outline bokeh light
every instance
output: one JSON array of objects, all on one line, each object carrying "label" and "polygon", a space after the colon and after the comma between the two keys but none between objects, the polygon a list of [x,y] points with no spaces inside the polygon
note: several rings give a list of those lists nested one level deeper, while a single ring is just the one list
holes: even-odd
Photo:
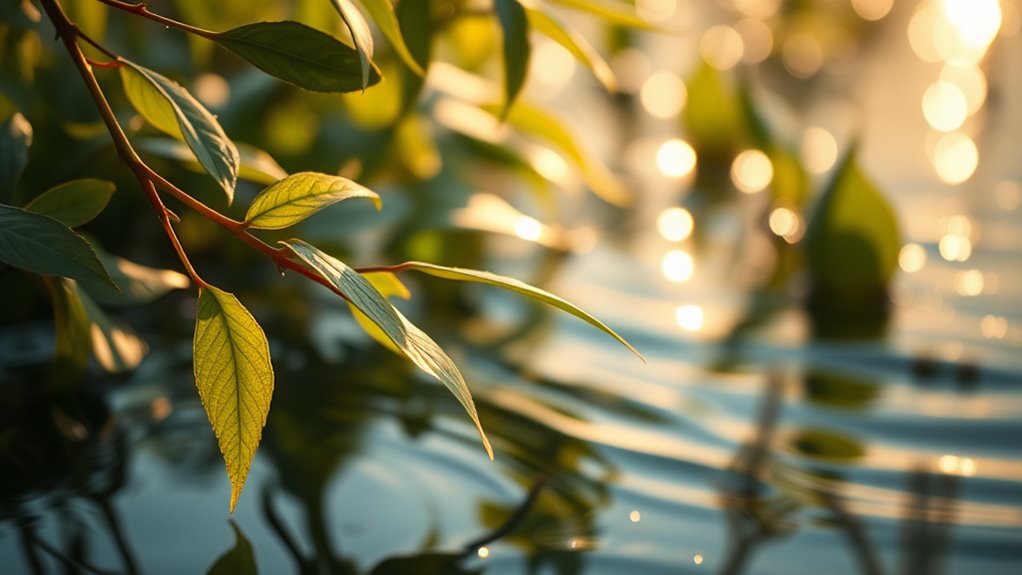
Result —
[{"label": "bokeh light", "polygon": [[670,250],[663,258],[661,262],[661,271],[665,278],[674,283],[682,283],[688,280],[692,277],[694,270],[694,261],[690,254],[682,250]]},{"label": "bokeh light", "polygon": [[809,78],[816,74],[824,64],[824,54],[823,49],[816,37],[806,33],[797,33],[788,37],[783,45],[782,52],[783,61],[786,68],[793,76],[800,78]]},{"label": "bokeh light", "polygon": [[980,68],[974,65],[960,66],[944,65],[940,73],[940,80],[951,83],[958,87],[966,99],[968,116],[974,114],[981,109],[986,100],[988,89],[986,77]]},{"label": "bokeh light", "polygon": [[970,297],[977,296],[983,293],[985,284],[983,272],[975,269],[971,269],[957,273],[954,280],[955,290],[960,295]]},{"label": "bokeh light", "polygon": [[803,133],[800,149],[800,155],[807,171],[814,174],[821,174],[826,172],[835,164],[838,154],[838,148],[836,140],[830,132],[820,127],[809,127]]},{"label": "bokeh light", "polygon": [[978,166],[979,156],[978,148],[969,136],[960,132],[954,132],[944,135],[938,140],[934,148],[932,162],[939,178],[949,184],[959,184],[969,179],[973,174]]},{"label": "bokeh light", "polygon": [[645,110],[653,116],[659,118],[671,118],[677,115],[685,105],[687,94],[685,85],[681,78],[671,72],[661,71],[652,75],[644,82],[640,91],[640,100]]},{"label": "bokeh light", "polygon": [[956,130],[962,126],[968,115],[968,104],[966,96],[957,85],[949,81],[939,80],[928,87],[924,94],[922,101],[922,106],[925,119],[930,126],[938,131],[949,132]]},{"label": "bokeh light", "polygon": [[852,7],[859,16],[866,20],[875,21],[884,18],[890,11],[895,0],[852,0]]},{"label": "bokeh light", "polygon": [[786,207],[778,207],[771,211],[768,220],[769,227],[774,234],[781,237],[789,243],[794,243],[801,239],[803,232],[803,227],[801,219],[797,212]]},{"label": "bokeh light", "polygon": [[713,67],[722,70],[729,70],[742,60],[744,53],[744,43],[741,35],[733,27],[718,25],[709,28],[702,34],[699,45],[702,56]]},{"label": "bokeh light", "polygon": [[905,273],[914,273],[919,271],[926,265],[927,256],[925,248],[921,245],[916,243],[910,243],[903,246],[900,251],[898,260],[899,266]]},{"label": "bokeh light", "polygon": [[704,320],[704,313],[701,306],[690,304],[686,304],[677,308],[675,314],[675,318],[678,325],[683,329],[690,332],[696,332],[703,328]]},{"label": "bokeh light", "polygon": [[734,29],[742,39],[744,49],[741,61],[750,64],[760,63],[770,55],[773,49],[774,39],[772,29],[764,22],[754,18],[745,18],[735,24]]},{"label": "bokeh light", "polygon": [[697,159],[696,152],[689,143],[679,139],[672,139],[664,142],[658,149],[656,153],[656,165],[660,172],[669,178],[681,178],[691,173],[696,165]]},{"label": "bokeh light", "polygon": [[694,220],[690,212],[684,208],[676,207],[672,207],[661,212],[657,219],[657,228],[660,235],[665,239],[669,241],[681,241],[687,238],[691,235],[694,228]]},{"label": "bokeh light", "polygon": [[741,191],[749,194],[761,191],[769,185],[773,178],[773,166],[768,156],[760,150],[752,149],[739,153],[731,165],[731,178],[735,186]]}]

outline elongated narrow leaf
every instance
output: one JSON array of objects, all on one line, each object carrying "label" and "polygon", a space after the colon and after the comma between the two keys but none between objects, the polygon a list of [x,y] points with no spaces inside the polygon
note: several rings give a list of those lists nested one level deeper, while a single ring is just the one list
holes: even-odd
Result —
[{"label": "elongated narrow leaf", "polygon": [[577,59],[592,71],[594,75],[609,92],[616,92],[616,80],[610,67],[594,47],[580,34],[545,4],[536,4],[535,7],[526,4],[526,12],[531,28],[540,32],[566,49]]},{"label": "elongated narrow leaf", "polygon": [[38,196],[26,206],[27,210],[54,218],[69,227],[78,227],[92,220],[105,208],[116,188],[112,182],[96,179],[81,179],[64,183],[50,189]]},{"label": "elongated narrow leaf", "polygon": [[516,0],[495,0],[494,5],[503,33],[504,86],[505,100],[500,117],[506,117],[524,84],[529,63],[531,51],[528,36],[528,21],[523,6]]},{"label": "elongated narrow leaf", "polygon": [[[265,185],[271,185],[277,181],[287,177],[287,173],[268,153],[261,149],[244,143],[239,142],[235,144],[239,153],[240,165],[238,175],[239,179]],[[137,149],[163,157],[184,162],[187,168],[196,171],[204,171],[195,156],[186,145],[176,140],[167,138],[144,138],[136,142]]]},{"label": "elongated narrow leaf", "polygon": [[[507,115],[506,120],[518,130],[542,141],[559,151],[578,167],[584,180],[594,193],[607,202],[617,205],[627,205],[632,198],[624,185],[602,162],[586,153],[569,130],[562,123],[558,118],[539,108],[520,101]],[[499,115],[501,107],[494,104],[483,107],[491,114]]]},{"label": "elongated narrow leaf", "polygon": [[116,287],[91,247],[83,238],[55,219],[0,203],[0,261],[21,269],[41,274],[68,277],[90,285],[105,284]]},{"label": "elongated narrow leaf", "polygon": [[160,74],[127,60],[121,59],[120,73],[126,94],[133,106],[146,120],[165,133],[183,140],[195,155],[199,162],[224,190],[230,203],[233,199],[240,162],[239,154],[234,144],[227,136],[214,116],[184,88]]},{"label": "elongated narrow leaf", "polygon": [[199,395],[217,438],[232,486],[230,509],[232,514],[244,484],[266,421],[273,392],[274,378],[267,340],[260,326],[234,295],[208,285],[200,290],[193,350],[194,373]]},{"label": "elongated narrow leaf", "polygon": [[395,13],[405,45],[412,59],[418,64],[417,68],[403,69],[401,86],[402,92],[402,113],[409,114],[418,99],[425,81],[425,71],[430,64],[433,38],[433,30],[431,2],[400,2]]},{"label": "elongated narrow leaf", "polygon": [[[392,4],[390,0],[360,0],[363,6],[389,41],[395,51],[405,64],[414,72],[419,75],[425,75],[424,69],[413,55],[406,43]],[[431,23],[428,15],[425,20],[418,25],[428,27]],[[430,2],[426,1],[411,3],[424,5],[428,11]]]},{"label": "elongated narrow leaf", "polygon": [[32,126],[22,114],[16,112],[0,124],[0,202],[11,202],[14,198],[14,188],[27,161],[33,134]]},{"label": "elongated narrow leaf", "polygon": [[632,10],[627,10],[622,7],[626,4],[619,2],[612,2],[605,0],[551,0],[554,2],[575,9],[593,14],[609,23],[631,28],[653,31],[664,31],[642,19]]},{"label": "elongated narrow leaf", "polygon": [[246,215],[245,224],[250,227],[260,229],[283,229],[301,221],[328,206],[352,198],[369,198],[380,210],[381,204],[379,196],[374,192],[346,178],[313,172],[301,172],[290,176],[268,187],[254,199]]},{"label": "elongated narrow leaf", "polygon": [[360,60],[362,88],[367,88],[374,50],[374,45],[371,31],[367,22],[362,14],[351,0],[331,0],[350,33]]},{"label": "elongated narrow leaf", "polygon": [[323,92],[349,92],[362,90],[379,82],[381,78],[375,65],[371,65],[367,83],[363,85],[360,59],[357,51],[329,35],[315,29],[293,21],[254,23],[229,30],[220,34],[215,38],[218,43],[267,73],[304,89]]},{"label": "elongated narrow leaf", "polygon": [[[385,298],[394,297],[399,297],[406,300],[411,298],[411,294],[405,285],[392,272],[372,272],[361,275]],[[378,326],[356,306],[348,301],[349,308],[360,326],[376,341],[399,355],[404,355],[382,329]]]},{"label": "elongated narrow leaf", "polygon": [[235,545],[218,558],[208,571],[206,575],[257,575],[258,571],[253,549],[250,543],[238,525],[231,520],[230,524],[235,534]]},{"label": "elongated narrow leaf", "polygon": [[95,252],[119,290],[103,285],[90,285],[87,289],[90,296],[99,303],[108,306],[126,306],[150,303],[172,290],[186,288],[191,284],[188,276],[172,270],[147,267],[126,259],[114,256],[97,247]]},{"label": "elongated narrow leaf", "polygon": [[340,261],[301,240],[294,239],[282,243],[287,246],[313,270],[326,280],[353,305],[365,314],[372,322],[378,326],[401,352],[418,367],[445,385],[455,396],[467,412],[477,429],[489,457],[493,457],[492,449],[480,423],[471,394],[458,368],[442,349],[426,334],[408,320],[397,310],[360,274]]},{"label": "elongated narrow leaf", "polygon": [[558,296],[515,279],[483,271],[469,269],[441,266],[433,264],[413,261],[394,266],[398,269],[410,269],[446,279],[487,284],[503,288],[515,292],[557,308],[577,317],[601,330],[615,339],[642,359],[638,351],[622,337],[602,322],[596,318],[570,302]]}]

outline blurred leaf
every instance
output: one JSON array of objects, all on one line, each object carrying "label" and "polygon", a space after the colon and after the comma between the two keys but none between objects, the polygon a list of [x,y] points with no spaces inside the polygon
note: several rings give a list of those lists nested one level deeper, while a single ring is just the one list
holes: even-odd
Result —
[{"label": "blurred leaf", "polygon": [[367,22],[362,14],[351,0],[330,0],[340,15],[350,33],[360,60],[362,90],[368,86],[370,69],[374,52],[374,46],[372,34]]},{"label": "blurred leaf", "polygon": [[609,23],[627,27],[653,31],[661,31],[661,29],[645,21],[632,11],[623,9],[622,2],[609,2],[605,0],[551,0],[554,2],[582,11],[588,12],[595,15]]},{"label": "blurred leaf", "polygon": [[88,286],[89,295],[101,304],[111,306],[123,306],[150,303],[174,289],[185,289],[191,284],[188,276],[172,270],[152,268],[110,254],[96,247],[95,252],[119,290],[103,285]]},{"label": "blurred leaf", "polygon": [[[424,68],[410,50],[406,43],[393,6],[389,0],[360,0],[362,5],[368,12],[390,43],[397,54],[409,69],[420,76],[425,74]],[[410,3],[422,5],[428,10],[431,3],[427,0]],[[426,20],[419,24],[429,29],[432,16],[427,16]]]},{"label": "blurred leaf", "polygon": [[483,572],[479,569],[469,569],[460,565],[460,561],[464,559],[464,554],[448,553],[422,553],[422,554],[403,557],[390,557],[380,562],[370,571],[368,575],[406,575],[414,573],[416,575],[479,575]]},{"label": "blurred leaf", "polygon": [[528,36],[529,26],[525,11],[521,4],[516,0],[494,0],[494,5],[503,33],[504,89],[505,99],[500,116],[506,118],[524,84],[529,65],[531,50]]},{"label": "blurred leaf", "polygon": [[109,318],[106,314],[85,292],[79,291],[78,293],[87,315],[91,337],[91,348],[94,356],[101,367],[110,373],[123,373],[137,368],[147,353],[147,346],[140,338],[127,327]]},{"label": "blurred leaf", "polygon": [[351,198],[369,198],[380,210],[381,204],[379,196],[374,192],[346,178],[313,172],[301,172],[290,176],[272,185],[261,192],[253,201],[246,214],[245,225],[258,229],[283,229],[301,221],[326,207]]},{"label": "blurred leaf", "polygon": [[235,534],[235,545],[217,559],[207,572],[207,575],[257,575],[258,571],[253,549],[250,543],[238,525],[231,520],[230,524]]},{"label": "blurred leaf", "polygon": [[54,364],[50,375],[55,378],[58,384],[63,384],[80,376],[87,366],[91,338],[87,313],[74,281],[62,278],[54,278],[46,281],[50,292],[54,309],[55,340]]},{"label": "blurred leaf", "polygon": [[226,193],[229,205],[233,200],[240,161],[238,152],[233,142],[228,138],[214,116],[184,88],[160,74],[122,58],[119,68],[127,97],[135,109],[150,123],[162,131],[185,142],[205,169],[217,182]]},{"label": "blurred leaf", "polygon": [[[239,153],[240,165],[237,178],[261,184],[269,185],[288,176],[287,172],[265,151],[250,145],[238,142],[236,146]],[[184,162],[188,168],[197,171],[204,171],[195,156],[187,146],[177,140],[161,138],[146,138],[136,142],[136,148],[159,156]]]},{"label": "blurred leaf", "polygon": [[335,38],[318,30],[293,21],[263,22],[243,26],[218,34],[216,41],[268,74],[307,90],[325,92],[345,92],[358,91],[379,82],[381,78],[375,65],[371,65],[367,84],[363,84],[360,61],[358,52]]},{"label": "blurred leaf", "polygon": [[566,300],[555,295],[515,279],[483,271],[442,266],[421,262],[407,262],[393,267],[403,269],[410,269],[445,279],[481,283],[500,287],[520,294],[562,310],[594,326],[612,337],[630,350],[637,356],[642,358],[641,354],[623,338],[599,320]]},{"label": "blurred leaf", "polygon": [[[587,155],[576,141],[574,135],[554,116],[539,108],[520,101],[508,114],[507,121],[520,131],[537,138],[559,151],[578,167],[585,182],[602,199],[614,205],[625,205],[631,200],[631,196],[619,179],[600,161]],[[483,107],[490,113],[496,115],[500,109],[495,104]]]},{"label": "blurred leaf", "polygon": [[399,24],[399,28],[410,56],[418,64],[418,69],[410,67],[410,71],[406,70],[402,76],[402,111],[407,114],[417,100],[424,83],[425,71],[431,60],[431,55],[433,35],[431,2],[425,1],[399,2],[396,11],[396,18]]},{"label": "blurred leaf", "polygon": [[400,118],[402,111],[402,90],[399,64],[393,61],[386,61],[384,65],[385,75],[393,81],[381,82],[370,88],[364,93],[347,93],[341,95],[345,107],[352,122],[365,131],[381,131],[390,127]]},{"label": "blurred leaf", "polygon": [[232,486],[229,509],[232,513],[243,488],[265,424],[273,394],[274,376],[266,337],[258,323],[234,295],[210,286],[203,286],[200,291],[193,348],[193,358],[195,379],[201,400],[217,438]]},{"label": "blurred leaf", "polygon": [[16,112],[0,125],[0,201],[12,202],[14,198],[14,188],[27,161],[29,149],[32,143],[33,130],[31,125],[22,114]]},{"label": "blurred leaf", "polygon": [[[62,2],[62,7],[69,18],[80,30],[92,38],[101,39],[107,36],[108,7],[99,2]],[[98,58],[102,58],[104,54],[86,42],[82,42],[81,46],[87,55]]]},{"label": "blurred leaf", "polygon": [[418,367],[445,385],[455,396],[467,412],[479,433],[488,456],[493,459],[492,448],[483,430],[470,392],[458,368],[442,349],[427,335],[409,321],[397,310],[360,274],[339,260],[300,240],[294,239],[281,243],[288,247],[312,269],[344,295],[345,299],[360,310],[381,329],[402,353]]},{"label": "blurred leaf", "polygon": [[726,81],[720,71],[703,61],[687,83],[687,102],[682,113],[683,124],[697,150],[706,150],[714,154],[727,155],[734,151],[746,135],[743,108],[735,87]]},{"label": "blurred leaf", "polygon": [[[407,300],[411,298],[411,293],[403,283],[392,272],[374,272],[361,275],[385,298],[398,297]],[[349,307],[358,323],[372,338],[398,355],[404,355],[383,330],[353,304],[348,302]]]},{"label": "blurred leaf", "polygon": [[527,4],[526,11],[531,28],[540,32],[566,49],[577,59],[592,71],[594,75],[609,92],[616,92],[616,80],[610,67],[593,46],[555,12],[545,4],[540,3],[534,6]]},{"label": "blurred leaf", "polygon": [[813,458],[842,460],[855,459],[862,457],[865,453],[863,445],[857,440],[846,435],[823,429],[804,429],[799,431],[792,437],[791,442],[798,451]]},{"label": "blurred leaf", "polygon": [[90,246],[83,238],[55,219],[0,203],[0,260],[12,266],[39,274],[61,276],[79,280],[87,284],[102,284],[115,285]]},{"label": "blurred leaf", "polygon": [[440,172],[442,165],[442,157],[428,129],[428,125],[419,114],[412,114],[405,117],[398,125],[394,136],[398,154],[406,168],[419,180],[428,180],[434,177]]},{"label": "blurred leaf", "polygon": [[108,203],[115,189],[113,182],[96,179],[80,179],[61,184],[46,191],[35,198],[25,207],[26,210],[51,217],[72,228],[83,225],[99,215]]},{"label": "blurred leaf", "polygon": [[901,245],[896,217],[890,205],[858,165],[853,149],[845,157],[819,201],[808,224],[805,242],[809,274],[814,284],[834,294],[857,296],[883,290],[895,270]]}]

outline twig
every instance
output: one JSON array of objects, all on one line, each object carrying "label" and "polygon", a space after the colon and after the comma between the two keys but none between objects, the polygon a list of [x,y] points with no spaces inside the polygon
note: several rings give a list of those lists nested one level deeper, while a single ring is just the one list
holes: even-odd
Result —
[{"label": "twig", "polygon": [[217,38],[218,34],[214,32],[186,24],[149,11],[145,2],[133,3],[126,2],[119,0],[96,0],[101,3],[116,9],[124,11],[153,21],[162,24],[167,27],[172,27],[207,39],[214,40]]}]

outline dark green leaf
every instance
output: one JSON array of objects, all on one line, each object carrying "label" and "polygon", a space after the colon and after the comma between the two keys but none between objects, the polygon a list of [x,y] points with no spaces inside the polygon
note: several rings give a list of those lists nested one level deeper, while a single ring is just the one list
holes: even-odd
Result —
[{"label": "dark green leaf", "polygon": [[555,295],[515,279],[483,271],[442,266],[421,262],[407,262],[394,267],[401,269],[410,269],[446,279],[480,283],[492,285],[512,291],[560,309],[598,328],[615,339],[641,358],[641,354],[623,338],[599,320],[573,304]]},{"label": "dark green leaf", "polygon": [[185,142],[205,169],[225,191],[229,203],[233,201],[234,192],[240,161],[238,152],[232,141],[227,137],[215,117],[184,88],[160,74],[127,60],[121,59],[120,71],[126,94],[134,107],[144,118],[160,130]]},{"label": "dark green leaf", "polygon": [[245,224],[250,227],[260,229],[283,229],[301,221],[328,206],[352,198],[367,198],[373,200],[378,210],[381,206],[380,198],[376,193],[346,178],[313,172],[301,172],[290,176],[268,187],[253,200],[246,215]]},{"label": "dark green leaf", "polygon": [[351,0],[330,0],[340,15],[350,33],[360,60],[362,89],[367,88],[374,50],[373,38],[367,22],[362,14]]},{"label": "dark green leaf", "polygon": [[103,284],[114,286],[112,280],[88,243],[68,227],[52,218],[0,203],[0,260],[14,267],[41,274],[66,277],[79,280],[88,285]]},{"label": "dark green leaf", "polygon": [[858,165],[854,150],[845,157],[818,203],[810,220],[804,240],[807,252],[808,267],[813,283],[835,294],[860,295],[884,289],[895,269],[901,245],[896,217],[890,205]]},{"label": "dark green leaf", "polygon": [[396,9],[396,17],[399,23],[400,30],[410,54],[418,65],[421,74],[412,69],[404,71],[402,78],[402,110],[406,114],[411,110],[418,98],[423,86],[425,71],[431,60],[431,55],[433,35],[431,3],[426,1],[419,2],[400,2]]},{"label": "dark green leaf", "polygon": [[203,405],[217,438],[231,483],[230,509],[232,513],[243,488],[267,418],[274,387],[274,375],[266,337],[258,323],[234,295],[205,285],[200,291],[193,347],[193,360],[196,385]]},{"label": "dark green leaf", "polygon": [[[237,54],[268,74],[308,90],[326,92],[349,92],[363,90],[361,66],[357,51],[325,33],[296,22],[286,21],[282,22],[264,22],[246,25],[219,34],[215,39],[218,43]],[[373,64],[367,85],[374,85],[381,79],[378,71]]]},{"label": "dark green leaf", "polygon": [[92,220],[105,208],[116,188],[112,182],[96,179],[81,179],[64,183],[48,190],[34,199],[26,206],[27,210],[54,218],[69,227],[78,227]]},{"label": "dark green leaf", "polygon": [[524,8],[517,0],[495,0],[494,5],[503,33],[504,87],[505,99],[501,113],[501,117],[506,117],[524,84],[529,64],[531,50],[528,35],[529,27]]},{"label": "dark green leaf", "polygon": [[207,572],[207,575],[257,575],[258,571],[252,546],[239,527],[232,520],[230,524],[235,534],[235,545],[217,559]]},{"label": "dark green leaf", "polygon": [[88,317],[83,301],[74,281],[63,278],[47,278],[46,284],[50,292],[54,310],[55,334],[55,344],[54,361],[50,375],[57,385],[65,385],[79,378],[85,371],[88,361],[91,339]]},{"label": "dark green leaf", "polygon": [[340,261],[301,240],[294,239],[282,243],[288,247],[314,271],[329,282],[334,288],[378,326],[402,353],[418,367],[445,385],[455,396],[465,409],[478,431],[488,455],[493,458],[492,449],[482,427],[470,392],[458,368],[442,349],[426,334],[408,320],[397,310],[360,274]]},{"label": "dark green leaf", "polygon": [[13,190],[28,159],[28,154],[32,141],[32,126],[21,113],[15,113],[0,125],[0,201],[12,202],[14,198]]},{"label": "dark green leaf", "polygon": [[[419,75],[425,75],[424,69],[419,60],[413,54],[406,43],[393,6],[389,0],[361,0],[362,4],[391,44],[395,51],[409,69]],[[410,4],[418,4],[424,6],[428,13],[430,2],[423,0],[418,2],[410,2]],[[432,16],[428,15],[420,25],[429,28]]]}]

